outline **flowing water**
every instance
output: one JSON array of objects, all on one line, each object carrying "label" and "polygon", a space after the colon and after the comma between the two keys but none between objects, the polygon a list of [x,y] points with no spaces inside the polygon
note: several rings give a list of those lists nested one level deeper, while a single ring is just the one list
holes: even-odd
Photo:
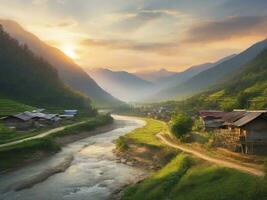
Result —
[{"label": "flowing water", "polygon": [[[64,147],[60,153],[36,163],[11,173],[0,176],[0,199],[3,200],[65,200],[96,200],[109,199],[109,196],[115,191],[126,185],[134,182],[141,177],[145,175],[145,172],[139,169],[125,165],[116,161],[116,156],[111,152],[115,148],[113,141],[119,137],[135,129],[144,125],[143,121],[128,117],[114,116],[115,121],[118,125],[115,130],[87,138],[70,144]],[[60,173],[56,173],[59,168],[67,168]]]}]

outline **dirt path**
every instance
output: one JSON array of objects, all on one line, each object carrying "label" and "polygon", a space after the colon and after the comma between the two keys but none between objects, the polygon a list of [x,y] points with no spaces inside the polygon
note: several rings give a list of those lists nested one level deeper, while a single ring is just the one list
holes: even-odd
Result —
[{"label": "dirt path", "polygon": [[221,160],[222,159],[217,159],[195,150],[189,148],[178,144],[171,141],[159,133],[157,136],[162,142],[169,146],[174,148],[179,149],[187,153],[193,154],[195,156],[207,161],[220,165],[224,167],[231,168],[247,173],[257,176],[263,176],[266,174],[262,171],[254,168],[241,165],[233,162]]},{"label": "dirt path", "polygon": [[18,144],[23,142],[42,138],[54,133],[59,132],[65,129],[66,128],[74,127],[75,126],[86,123],[87,122],[89,121],[87,120],[85,121],[83,121],[69,125],[67,125],[60,127],[55,128],[45,132],[39,134],[35,136],[30,137],[15,141],[3,144],[0,145],[0,148],[6,147]]}]

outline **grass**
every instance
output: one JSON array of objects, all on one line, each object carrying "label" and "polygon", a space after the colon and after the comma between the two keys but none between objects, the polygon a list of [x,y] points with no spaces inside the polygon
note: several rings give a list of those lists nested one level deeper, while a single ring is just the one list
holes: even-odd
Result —
[{"label": "grass", "polygon": [[17,102],[12,100],[0,98],[0,116],[4,116],[11,115],[26,111],[30,111],[35,109],[34,107]]},{"label": "grass", "polygon": [[58,152],[60,150],[60,146],[57,145],[53,140],[46,138],[42,138],[24,142],[14,146],[3,148],[0,149],[0,170],[6,170],[11,168],[15,168],[28,161],[37,159],[40,155],[45,153],[46,154]]},{"label": "grass", "polygon": [[0,148],[0,171],[4,171],[15,168],[30,161],[34,160],[38,160],[43,157],[43,155],[53,154],[59,151],[61,147],[55,142],[55,138],[59,137],[63,137],[67,135],[76,134],[83,131],[90,131],[97,127],[105,125],[111,123],[113,119],[108,115],[103,116],[98,116],[95,118],[90,120],[86,123],[71,127],[59,132],[55,133],[44,138],[31,140],[30,141],[26,141],[22,143],[8,147]]},{"label": "grass", "polygon": [[120,137],[116,142],[116,147],[117,151],[132,158],[136,158],[136,160],[144,160],[147,164],[156,166],[157,167],[162,167],[168,162],[176,155],[178,151],[169,147],[165,145],[160,142],[156,135],[161,132],[167,132],[168,128],[167,124],[161,121],[156,120],[152,119],[144,119],[146,122],[146,126],[136,129],[129,133],[124,136]]},{"label": "grass", "polygon": [[123,194],[122,200],[161,200],[165,199],[172,200],[247,200],[262,200],[267,199],[267,192],[266,181],[265,179],[256,177],[233,170],[211,165],[203,161],[196,160],[185,154],[180,154],[162,169],[144,181],[135,185],[128,187]]}]

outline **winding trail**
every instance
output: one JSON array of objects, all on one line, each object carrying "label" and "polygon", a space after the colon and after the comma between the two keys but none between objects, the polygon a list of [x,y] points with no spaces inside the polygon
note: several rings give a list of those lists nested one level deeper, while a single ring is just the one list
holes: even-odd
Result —
[{"label": "winding trail", "polygon": [[221,160],[221,159],[214,158],[198,151],[196,150],[191,149],[182,145],[180,145],[168,139],[160,133],[156,135],[163,143],[169,146],[174,148],[179,149],[185,152],[193,155],[209,162],[225,167],[234,169],[250,174],[261,177],[265,175],[264,171],[250,167],[244,166],[240,164],[235,163],[230,161]]},{"label": "winding trail", "polygon": [[72,127],[83,124],[91,120],[86,120],[84,121],[79,122],[69,125],[67,125],[55,128],[48,131],[46,131],[37,135],[30,137],[29,137],[22,139],[11,142],[5,143],[0,145],[0,148],[6,147],[22,143],[26,141],[30,141],[31,140],[43,138],[57,132],[63,131],[64,129]]}]

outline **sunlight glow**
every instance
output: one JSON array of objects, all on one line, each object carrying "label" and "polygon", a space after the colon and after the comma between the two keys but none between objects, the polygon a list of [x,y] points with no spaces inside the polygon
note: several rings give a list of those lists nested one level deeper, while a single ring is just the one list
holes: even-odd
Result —
[{"label": "sunlight glow", "polygon": [[70,44],[65,44],[67,45],[63,45],[61,48],[62,51],[68,56],[73,59],[79,58],[78,57],[78,56],[76,52],[75,51],[75,46]]}]

